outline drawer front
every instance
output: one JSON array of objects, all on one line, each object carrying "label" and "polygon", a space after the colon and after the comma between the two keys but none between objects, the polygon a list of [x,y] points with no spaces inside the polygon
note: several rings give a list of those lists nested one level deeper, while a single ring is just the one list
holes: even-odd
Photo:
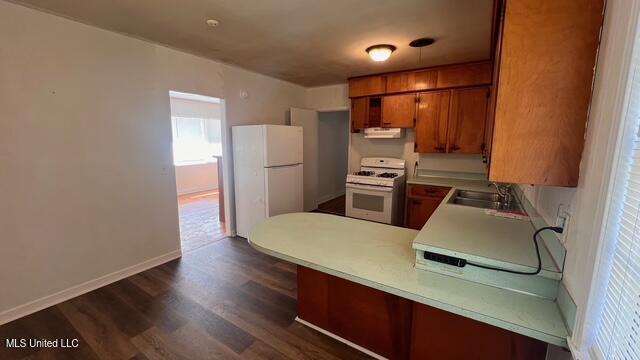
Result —
[{"label": "drawer front", "polygon": [[425,197],[444,198],[448,193],[451,189],[450,187],[446,187],[429,185],[423,185],[409,184],[409,196]]}]

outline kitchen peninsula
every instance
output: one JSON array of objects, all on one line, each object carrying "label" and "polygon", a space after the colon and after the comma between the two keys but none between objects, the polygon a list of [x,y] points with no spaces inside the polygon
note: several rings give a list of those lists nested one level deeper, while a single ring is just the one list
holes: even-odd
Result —
[{"label": "kitchen peninsula", "polygon": [[[256,226],[249,238],[251,245],[262,252],[298,264],[298,318],[303,322],[387,358],[435,358],[439,355],[480,358],[495,359],[543,359],[547,343],[565,346],[568,332],[557,304],[553,300],[465,280],[415,268],[415,252],[412,246],[420,231],[329,215],[310,213],[296,213],[273,217]],[[463,346],[471,341],[475,346]]]}]

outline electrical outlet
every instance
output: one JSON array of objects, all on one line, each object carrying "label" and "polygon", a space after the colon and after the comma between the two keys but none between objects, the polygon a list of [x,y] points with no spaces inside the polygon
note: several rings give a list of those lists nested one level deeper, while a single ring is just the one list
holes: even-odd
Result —
[{"label": "electrical outlet", "polygon": [[562,243],[564,244],[566,240],[566,235],[567,237],[569,223],[571,215],[570,215],[568,206],[564,204],[560,204],[558,209],[555,226],[563,228],[563,233],[559,236]]},{"label": "electrical outlet", "polygon": [[564,204],[560,204],[558,207],[556,216],[555,225],[555,226],[564,228],[565,222],[566,222],[566,218],[565,214],[567,213],[567,206]]}]

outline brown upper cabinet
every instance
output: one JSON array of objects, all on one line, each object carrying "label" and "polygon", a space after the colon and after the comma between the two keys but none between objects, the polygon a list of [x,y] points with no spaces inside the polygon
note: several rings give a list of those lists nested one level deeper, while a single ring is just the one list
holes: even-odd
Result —
[{"label": "brown upper cabinet", "polygon": [[456,89],[444,91],[420,93],[419,98],[415,140],[415,151],[421,153],[450,153],[481,154],[483,149],[485,124],[487,115],[487,107],[489,92],[489,87],[480,87],[467,89]]},{"label": "brown upper cabinet", "polygon": [[579,169],[584,143],[584,137],[602,21],[604,0],[555,1],[551,0],[508,0],[498,19],[501,39],[497,59],[499,71],[489,174],[489,180],[497,182],[537,184],[556,186],[574,186],[578,184]]},{"label": "brown upper cabinet", "polygon": [[373,127],[381,127],[382,105],[382,99],[379,97],[362,97],[362,98],[351,99],[351,120],[352,132],[357,132],[363,129]]},{"label": "brown upper cabinet", "polygon": [[475,154],[481,154],[483,149],[484,139],[484,133],[487,114],[487,107],[489,95],[489,87],[480,87],[482,88],[462,89],[452,90],[451,95],[449,115],[447,152],[452,153]]},{"label": "brown upper cabinet", "polygon": [[429,90],[436,88],[437,75],[437,71],[421,70],[413,71],[389,74],[386,77],[386,93],[392,93],[405,92]]},{"label": "brown upper cabinet", "polygon": [[416,98],[416,94],[403,94],[399,95],[382,96],[382,115],[381,119],[382,123],[382,127],[397,128],[413,128],[416,121],[416,107],[417,103]]},{"label": "brown upper cabinet", "polygon": [[350,78],[349,83],[349,97],[352,98],[408,92],[414,92],[461,87],[470,87],[490,84],[493,65],[491,61],[478,62],[450,65],[414,70]]},{"label": "brown upper cabinet", "polygon": [[352,131],[366,128],[368,124],[368,113],[369,99],[365,97],[363,98],[357,98],[351,100],[351,119]]},{"label": "brown upper cabinet", "polygon": [[436,88],[443,88],[466,87],[480,85],[487,85],[491,83],[491,73],[492,67],[491,62],[482,62],[480,63],[475,63],[449,66],[441,68],[437,70],[437,77]]},{"label": "brown upper cabinet", "polygon": [[446,152],[447,136],[447,130],[449,115],[450,91],[437,91],[433,92],[419,93],[417,120],[415,130],[415,151],[421,153],[431,153],[438,152],[442,153]]},{"label": "brown upper cabinet", "polygon": [[353,78],[349,80],[349,98],[374,95],[379,95],[385,93],[386,89],[386,78],[383,76],[377,75],[379,76],[369,76],[365,77]]}]

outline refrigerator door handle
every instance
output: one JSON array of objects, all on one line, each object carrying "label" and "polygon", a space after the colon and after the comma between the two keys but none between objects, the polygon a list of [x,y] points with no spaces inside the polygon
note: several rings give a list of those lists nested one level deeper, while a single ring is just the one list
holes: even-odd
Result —
[{"label": "refrigerator door handle", "polygon": [[296,163],[294,164],[279,165],[275,166],[268,166],[264,167],[267,169],[276,168],[278,168],[294,167],[297,166],[302,165],[302,163]]}]

